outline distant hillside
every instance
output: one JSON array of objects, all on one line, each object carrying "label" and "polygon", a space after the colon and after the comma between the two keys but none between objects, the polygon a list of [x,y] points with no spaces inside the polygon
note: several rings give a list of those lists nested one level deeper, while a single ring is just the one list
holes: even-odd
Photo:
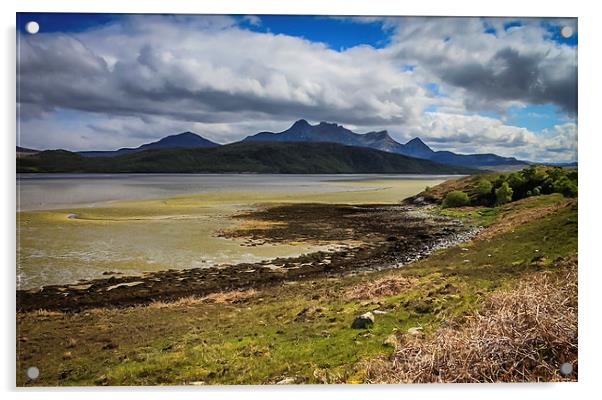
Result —
[{"label": "distant hillside", "polygon": [[386,131],[370,132],[363,134],[356,133],[340,125],[333,123],[322,122],[314,126],[303,120],[299,120],[288,129],[279,133],[263,132],[247,137],[242,141],[249,142],[265,141],[276,142],[332,142],[347,145],[365,147],[418,158],[426,159],[444,164],[465,166],[472,168],[487,168],[495,166],[524,166],[528,164],[512,157],[503,157],[493,154],[458,154],[448,151],[434,151],[419,138],[415,138],[404,144],[398,143]]},{"label": "distant hillside", "polygon": [[267,142],[263,143],[238,143],[211,148],[150,150],[113,157],[109,159],[105,157],[85,157],[79,154],[62,150],[44,151],[30,157],[17,159],[17,172],[142,173],[281,173],[285,174],[344,173],[401,173],[424,174],[469,174],[476,171],[472,169],[439,164],[434,162],[366,148],[349,146],[333,143],[312,143],[292,142],[284,143]]},{"label": "distant hillside", "polygon": [[16,146],[16,154],[17,158],[30,156],[38,153],[41,150],[38,150]]},{"label": "distant hillside", "polygon": [[163,138],[158,141],[142,145],[136,148],[123,148],[113,151],[86,151],[80,152],[78,153],[86,157],[114,157],[148,150],[174,148],[212,148],[220,145],[191,132],[185,132],[180,134],[172,135]]}]

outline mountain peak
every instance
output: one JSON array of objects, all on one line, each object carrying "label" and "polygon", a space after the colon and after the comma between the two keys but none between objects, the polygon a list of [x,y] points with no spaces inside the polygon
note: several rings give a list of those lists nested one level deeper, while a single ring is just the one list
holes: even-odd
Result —
[{"label": "mountain peak", "polygon": [[381,131],[374,131],[366,133],[365,136],[373,138],[377,138],[382,140],[384,139],[389,140],[393,140],[390,135],[389,135],[387,130],[383,130]]},{"label": "mountain peak", "polygon": [[413,144],[426,146],[426,145],[419,137],[415,137],[406,143],[406,145]]},{"label": "mountain peak", "polygon": [[405,146],[414,150],[422,150],[430,152],[434,151],[422,141],[419,137],[415,137],[406,143]]},{"label": "mountain peak", "polygon": [[426,145],[420,138],[417,137],[407,142],[403,147],[404,149],[404,154],[414,157],[423,158],[428,158],[435,152],[431,148]]},{"label": "mountain peak", "polygon": [[164,148],[186,148],[209,147],[219,146],[216,143],[212,142],[193,132],[187,131],[180,133],[167,136],[155,142],[145,144],[137,148],[137,150],[142,150]]},{"label": "mountain peak", "polygon": [[290,127],[293,128],[298,128],[312,126],[304,119],[299,119]]},{"label": "mountain peak", "polygon": [[199,135],[193,132],[189,131],[187,131],[177,134],[171,135],[169,136],[175,137],[192,136],[199,136]]},{"label": "mountain peak", "polygon": [[323,126],[324,127],[329,126],[333,126],[335,127],[339,125],[335,123],[330,123],[325,121],[321,121],[319,124],[319,126]]}]

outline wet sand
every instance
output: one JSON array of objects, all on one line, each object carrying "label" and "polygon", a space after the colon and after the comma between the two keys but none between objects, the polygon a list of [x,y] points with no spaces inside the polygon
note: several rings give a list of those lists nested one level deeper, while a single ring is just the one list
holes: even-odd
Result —
[{"label": "wet sand", "polygon": [[466,240],[476,234],[477,229],[456,219],[431,215],[416,207],[404,205],[368,204],[363,205],[303,203],[297,204],[267,206],[253,211],[242,212],[235,218],[248,223],[238,224],[239,228],[222,230],[221,237],[240,239],[248,246],[292,243],[314,245],[329,243],[350,243],[337,250],[313,252],[294,257],[279,258],[251,263],[226,264],[211,268],[174,269],[147,273],[141,276],[126,276],[120,275],[80,282],[73,285],[50,285],[43,288],[17,291],[17,310],[24,311],[39,309],[73,311],[96,307],[115,307],[145,304],[158,300],[169,301],[188,296],[203,296],[212,293],[236,289],[259,288],[290,281],[309,279],[321,276],[338,275],[400,267],[435,250]]},{"label": "wet sand", "polygon": [[[334,204],[367,204],[382,203],[397,204],[401,200],[441,181],[442,177],[370,176],[307,176],[303,177],[259,176],[170,176],[118,177],[32,179],[20,184],[22,205],[40,201],[43,207],[60,206],[65,208],[22,211],[18,212],[17,285],[18,289],[32,289],[50,285],[65,285],[105,277],[104,272],[114,271],[127,276],[139,276],[144,273],[176,269],[212,268],[227,264],[252,263],[278,258],[288,258],[319,251],[330,251],[339,246],[353,245],[337,238],[330,241],[282,241],[251,245],[242,237],[220,235],[219,232],[235,229],[246,220],[232,216],[276,205],[307,203]],[[106,196],[104,189],[120,201],[102,201]],[[122,200],[131,197],[156,196],[150,199]],[[186,191],[205,190],[192,195]],[[156,197],[160,193],[171,197]]]}]

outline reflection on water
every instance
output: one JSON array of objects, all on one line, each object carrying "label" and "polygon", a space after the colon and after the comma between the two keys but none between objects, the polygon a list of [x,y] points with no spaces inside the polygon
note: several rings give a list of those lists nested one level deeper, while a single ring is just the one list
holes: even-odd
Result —
[{"label": "reflection on water", "polygon": [[259,203],[316,202],[342,203],[395,202],[441,182],[445,177],[438,176],[370,175],[76,175],[69,174],[51,175],[30,174],[18,176],[18,205],[18,284],[21,289],[50,284],[70,283],[103,276],[103,272],[118,272],[129,274],[169,269],[182,269],[248,262],[279,257],[287,257],[332,247],[343,243],[244,246],[242,240],[221,238],[215,234],[240,222],[231,218],[235,214],[254,207]]}]

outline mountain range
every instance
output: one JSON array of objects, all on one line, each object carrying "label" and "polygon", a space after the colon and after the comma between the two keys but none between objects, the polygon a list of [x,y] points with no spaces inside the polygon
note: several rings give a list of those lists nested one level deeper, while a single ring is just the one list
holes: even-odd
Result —
[{"label": "mountain range", "polygon": [[448,165],[456,165],[474,168],[484,168],[502,166],[515,166],[529,164],[512,157],[504,157],[489,153],[485,154],[458,154],[448,151],[434,151],[419,138],[415,138],[404,144],[395,141],[386,130],[361,134],[355,133],[348,129],[335,123],[321,122],[315,126],[302,119],[297,121],[288,129],[279,133],[263,132],[247,137],[242,141],[268,141],[273,142],[277,141],[298,142],[331,142],[354,146],[366,147],[407,156],[425,159]]},{"label": "mountain range", "polygon": [[[262,132],[249,136],[237,143],[246,144],[261,142],[270,143],[276,142],[303,143],[334,143],[342,145],[376,150],[399,155],[431,161],[440,164],[481,169],[502,169],[519,168],[530,163],[511,157],[504,157],[489,153],[485,154],[459,154],[448,151],[434,151],[419,138],[415,138],[404,144],[398,142],[390,136],[386,130],[368,132],[361,135],[335,123],[321,122],[313,126],[304,119],[300,119],[289,128],[281,132]],[[123,148],[112,151],[84,151],[76,153],[86,158],[116,157],[144,152],[150,150],[175,149],[211,149],[231,145],[221,145],[204,138],[192,132],[185,132],[179,134],[167,136],[157,141],[145,144],[135,148]],[[18,148],[17,153],[20,157],[32,154],[37,154],[38,150]]]},{"label": "mountain range", "polygon": [[174,148],[212,148],[220,145],[191,132],[185,132],[179,134],[167,136],[157,141],[142,145],[136,148],[123,148],[113,151],[87,151],[79,152],[82,156],[89,157],[112,157],[117,156],[150,150]]},{"label": "mountain range", "polygon": [[329,142],[324,143],[310,142],[239,142],[231,144],[208,148],[167,148],[136,152],[109,157],[87,157],[80,154],[63,150],[45,150],[29,156],[17,158],[17,172],[22,173],[164,173],[257,173],[302,174],[371,173],[424,174],[472,174],[478,171],[466,167],[445,165],[425,160],[358,146],[350,146]]}]

